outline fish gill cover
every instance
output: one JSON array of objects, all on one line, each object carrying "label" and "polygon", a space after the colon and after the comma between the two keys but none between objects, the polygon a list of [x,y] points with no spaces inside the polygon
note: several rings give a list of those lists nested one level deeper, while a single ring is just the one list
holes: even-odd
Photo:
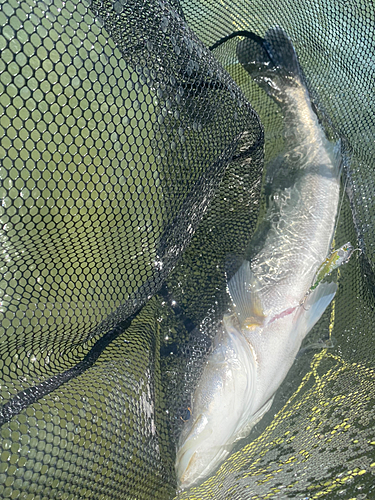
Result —
[{"label": "fish gill cover", "polygon": [[366,2],[306,2],[302,5],[283,0],[270,9],[264,2],[233,3],[201,2],[103,2],[2,0],[0,14],[0,132],[1,304],[0,308],[1,430],[0,497],[5,498],[167,499],[176,495],[175,448],[183,421],[187,419],[190,394],[196,384],[218,322],[230,303],[226,291],[226,261],[243,257],[265,205],[261,192],[264,167],[282,151],[282,114],[237,62],[236,49],[240,36],[232,37],[210,52],[207,48],[236,31],[252,31],[262,38],[271,26],[282,25],[296,48],[311,99],[327,134],[343,142],[345,192],[335,239],[336,249],[349,241],[362,251],[336,272],[340,293],[309,338],[310,343],[334,337],[334,349],[309,351],[299,357],[277,395],[271,412],[209,482],[180,498],[372,498],[374,464],[374,344],[373,340],[375,179],[373,172],[374,107],[372,98],[373,6]]}]

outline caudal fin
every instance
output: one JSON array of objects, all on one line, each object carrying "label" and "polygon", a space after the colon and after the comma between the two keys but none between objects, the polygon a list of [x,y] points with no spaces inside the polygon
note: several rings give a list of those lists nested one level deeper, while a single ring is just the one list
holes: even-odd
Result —
[{"label": "caudal fin", "polygon": [[262,43],[252,38],[245,38],[238,43],[236,51],[239,62],[255,81],[259,85],[272,97],[278,101],[282,100],[283,92],[286,86],[290,87],[294,83],[301,83],[301,71],[295,50],[291,41],[285,31],[280,27],[273,27],[268,30]]},{"label": "caudal fin", "polygon": [[289,76],[295,78],[300,77],[301,71],[295,50],[289,37],[281,27],[275,27],[268,30],[265,37],[264,46],[275,68]]}]

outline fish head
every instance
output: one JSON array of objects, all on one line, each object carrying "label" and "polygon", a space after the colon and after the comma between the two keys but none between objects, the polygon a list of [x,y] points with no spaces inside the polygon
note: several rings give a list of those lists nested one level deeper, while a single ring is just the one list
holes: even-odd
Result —
[{"label": "fish head", "polygon": [[207,360],[198,386],[193,396],[190,419],[186,422],[180,438],[176,459],[176,474],[180,490],[184,490],[199,483],[216,469],[231,450],[238,436],[237,434],[245,415],[249,408],[249,403],[254,385],[254,361],[244,336],[234,329],[228,332],[226,327],[222,335],[216,337],[214,347]]},{"label": "fish head", "polygon": [[179,488],[183,490],[187,489],[196,484],[206,476],[206,470],[215,468],[221,461],[225,451],[220,449],[220,445],[215,438],[215,431],[212,426],[213,422],[209,417],[201,413],[193,420],[190,430],[185,439],[182,440],[183,444],[178,450],[176,464],[176,475],[178,479]]}]

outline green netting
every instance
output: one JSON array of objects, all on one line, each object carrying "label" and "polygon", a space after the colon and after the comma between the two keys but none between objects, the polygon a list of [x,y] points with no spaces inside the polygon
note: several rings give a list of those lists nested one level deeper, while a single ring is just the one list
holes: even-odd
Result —
[{"label": "green netting", "polygon": [[254,83],[237,61],[236,48],[242,36],[233,36],[210,51],[209,47],[236,31],[249,30],[262,37],[270,26],[281,25],[293,40],[315,109],[329,137],[341,138],[345,165],[342,186],[344,198],[335,239],[336,247],[348,241],[361,250],[335,274],[340,287],[335,300],[306,340],[306,346],[331,338],[335,347],[301,352],[277,394],[271,410],[214,475],[199,487],[178,497],[201,499],[317,498],[366,500],[374,497],[375,450],[374,423],[374,219],[375,213],[373,65],[375,9],[371,3],[329,1],[225,2],[58,1],[2,0],[0,12],[0,296],[0,497],[16,499],[167,499],[176,496],[174,465],[176,443],[217,324],[229,305],[225,272],[229,260],[246,257],[255,227],[265,211],[261,188],[269,163],[282,149],[282,112]]}]

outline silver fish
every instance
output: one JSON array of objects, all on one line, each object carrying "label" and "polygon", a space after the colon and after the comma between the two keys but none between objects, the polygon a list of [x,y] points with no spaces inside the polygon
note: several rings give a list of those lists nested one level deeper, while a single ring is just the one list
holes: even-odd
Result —
[{"label": "silver fish", "polygon": [[293,45],[281,28],[272,28],[267,33],[263,45],[249,39],[241,41],[236,48],[239,61],[252,77],[281,107],[284,119],[284,136],[285,150],[272,169],[272,194],[265,220],[267,229],[250,261],[246,260],[227,284],[234,305],[233,310],[224,316],[192,400],[191,416],[185,425],[180,438],[176,461],[176,473],[180,489],[184,490],[199,483],[213,472],[228,455],[236,441],[246,436],[254,425],[270,408],[275,393],[292,365],[303,339],[319,319],[334,297],[337,287],[335,283],[320,283],[311,291],[317,272],[328,255],[334,232],[339,199],[340,184],[339,159],[332,144],[327,140],[312,109],[307,90],[303,83],[299,65]]}]

